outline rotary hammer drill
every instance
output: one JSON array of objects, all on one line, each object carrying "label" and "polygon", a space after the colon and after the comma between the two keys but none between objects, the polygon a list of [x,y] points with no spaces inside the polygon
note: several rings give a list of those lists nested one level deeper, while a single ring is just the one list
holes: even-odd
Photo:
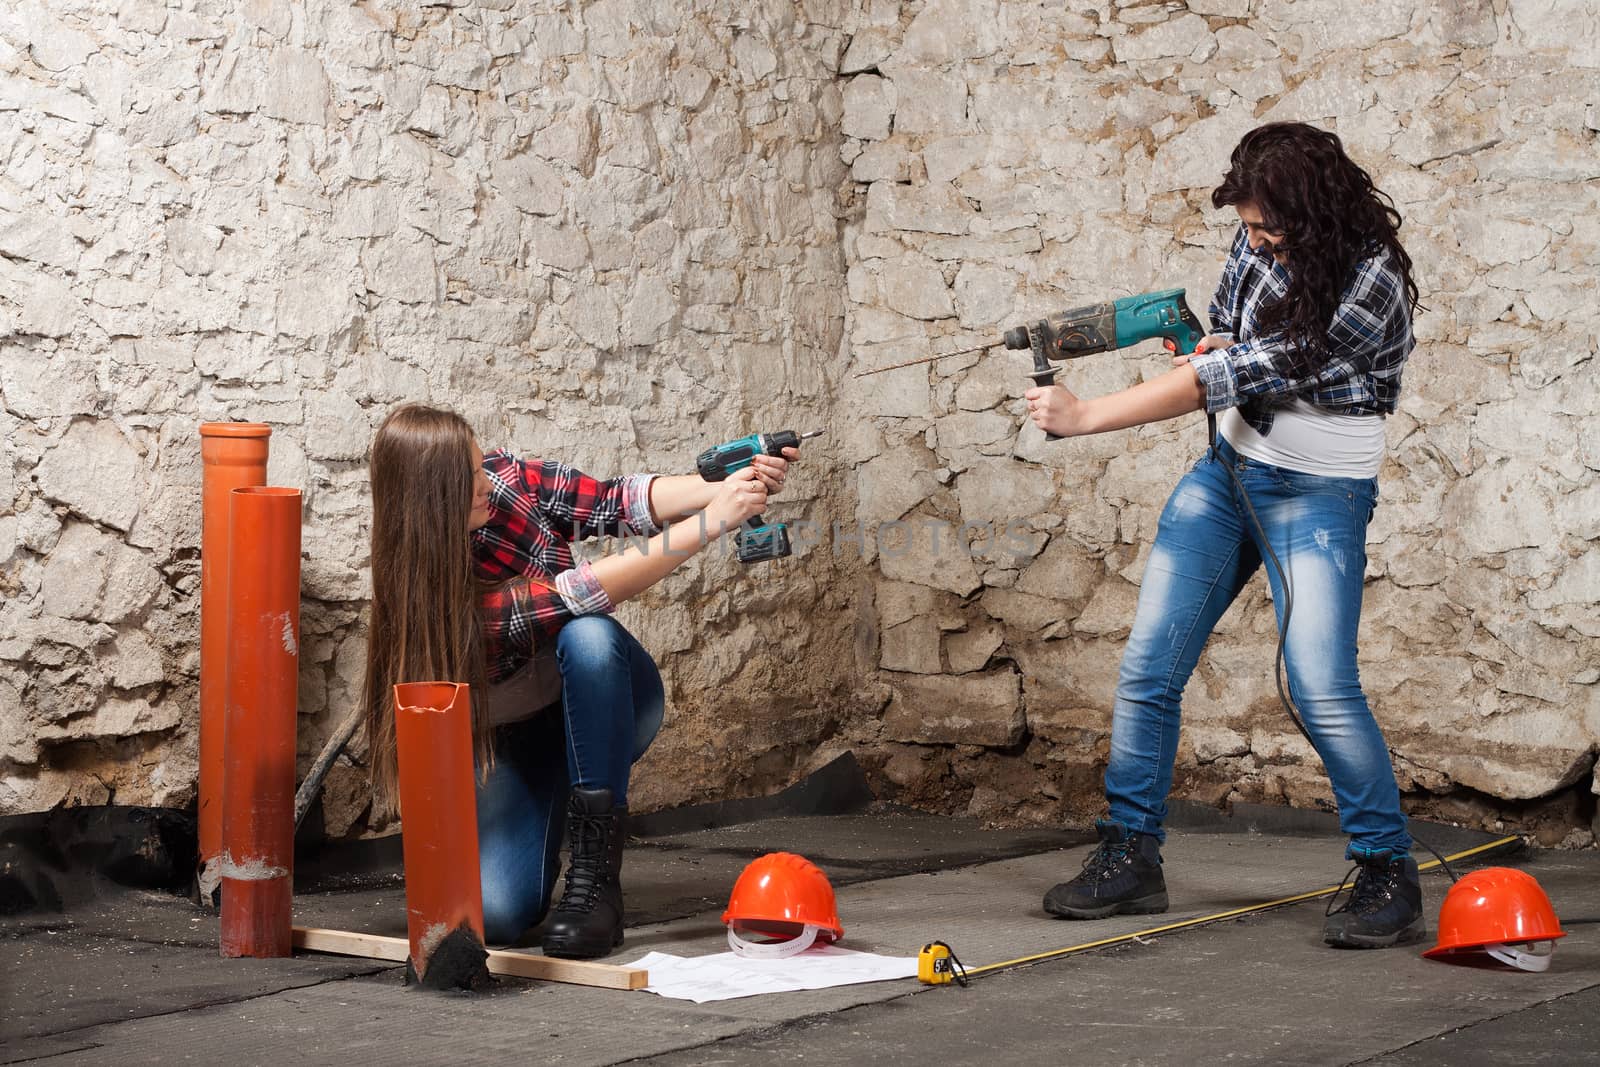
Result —
[{"label": "rotary hammer drill", "polygon": [[[1186,301],[1184,288],[1123,297],[1114,301],[1076,308],[1006,330],[1001,341],[1008,350],[1031,350],[1035,366],[1029,375],[1040,387],[1053,385],[1056,371],[1049,363],[1127,347],[1160,336],[1171,353],[1192,353],[1204,333]],[[857,378],[991,348],[994,341],[977,346],[863,371]],[[1047,434],[1048,440],[1060,440],[1059,435]]]},{"label": "rotary hammer drill", "polygon": [[[780,456],[785,447],[798,447],[801,441],[821,435],[824,431],[820,430],[799,433],[789,430],[768,434],[754,434],[707,449],[696,458],[696,467],[701,477],[708,482],[720,482],[735,472],[749,466],[757,455]],[[735,538],[740,563],[753,563],[788,557],[793,551],[787,528],[782,524],[765,524],[761,515],[745,520]]]},{"label": "rotary hammer drill", "polygon": [[[1075,308],[1007,330],[1003,336],[1003,345],[1010,350],[1031,350],[1035,366],[1029,376],[1040,386],[1053,385],[1056,371],[1049,361],[1072,359],[1096,353],[1129,347],[1145,340],[1161,337],[1169,353],[1192,353],[1204,333],[1186,301],[1184,288],[1120,298],[1112,302]],[[1048,440],[1060,440],[1059,435],[1047,434]]]}]

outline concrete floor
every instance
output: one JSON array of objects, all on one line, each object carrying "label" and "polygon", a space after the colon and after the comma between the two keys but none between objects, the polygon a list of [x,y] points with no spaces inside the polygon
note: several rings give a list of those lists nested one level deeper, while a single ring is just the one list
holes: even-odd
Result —
[{"label": "concrete floor", "polygon": [[[1190,1064],[1208,1062],[1327,1064],[1600,1063],[1600,928],[1575,925],[1544,976],[1426,962],[1413,949],[1338,953],[1320,944],[1322,900],[990,974],[968,987],[923,987],[910,980],[696,1005],[655,996],[505,979],[489,994],[431,994],[403,987],[399,966],[327,955],[268,961],[218,959],[215,918],[174,897],[126,891],[61,915],[22,915],[0,924],[0,1063],[96,1064],[298,1062],[352,1064],[404,1056],[417,1063],[907,1063],[992,1058],[1018,1063]],[[736,874],[754,855],[781,848],[806,854],[831,873],[849,946],[908,956],[927,940],[944,939],[973,967],[1328,886],[1345,874],[1342,846],[1329,821],[1277,818],[1194,821],[1172,833],[1165,854],[1173,906],[1169,915],[1071,923],[1048,919],[1039,907],[1043,890],[1079,869],[1088,835],[1065,831],[985,831],[969,820],[892,813],[777,818],[643,839],[628,853],[629,940],[612,962],[627,963],[653,949],[696,956],[725,948],[718,918]],[[404,934],[403,891],[396,876],[379,874],[353,890],[297,895],[296,923]],[[1526,853],[1512,860],[1538,877],[1564,917],[1600,916],[1600,851]],[[1426,826],[1420,831],[1443,852],[1486,841],[1486,837]],[[1431,917],[1449,880],[1437,872],[1423,877]]]}]

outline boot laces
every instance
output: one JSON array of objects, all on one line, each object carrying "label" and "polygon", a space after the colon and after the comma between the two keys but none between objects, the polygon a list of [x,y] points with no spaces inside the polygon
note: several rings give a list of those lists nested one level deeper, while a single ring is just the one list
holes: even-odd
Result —
[{"label": "boot laces", "polygon": [[[1375,856],[1356,861],[1341,883],[1341,890],[1330,899],[1325,915],[1346,911],[1364,915],[1379,910],[1391,900],[1399,878],[1399,866],[1387,857]],[[1353,873],[1357,877],[1348,897],[1340,904],[1340,894]]]},{"label": "boot laces", "polygon": [[1134,845],[1130,838],[1119,842],[1102,841],[1094,851],[1085,859],[1080,879],[1088,882],[1097,883],[1105,881],[1116,876],[1123,867],[1129,864]]},{"label": "boot laces", "polygon": [[569,824],[571,859],[562,896],[557,906],[556,911],[589,913],[595,909],[600,895],[607,842],[607,828],[605,819],[589,816],[579,816],[571,819]]}]

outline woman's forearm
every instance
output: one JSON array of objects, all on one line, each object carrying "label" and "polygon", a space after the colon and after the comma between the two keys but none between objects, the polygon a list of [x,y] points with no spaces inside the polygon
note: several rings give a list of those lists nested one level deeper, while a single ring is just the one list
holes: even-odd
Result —
[{"label": "woman's forearm", "polygon": [[642,547],[629,542],[622,551],[603,557],[592,564],[593,574],[613,604],[621,603],[639,594],[663,578],[721,532],[708,526],[700,514],[673,523],[649,539]]},{"label": "woman's forearm", "polygon": [[1133,387],[1105,396],[1084,401],[1088,408],[1082,423],[1084,433],[1099,433],[1164,420],[1205,408],[1206,390],[1192,366],[1184,365]]},{"label": "woman's forearm", "polygon": [[696,475],[684,476],[663,476],[653,479],[650,485],[650,506],[653,517],[658,525],[666,526],[675,523],[703,510],[714,496],[717,486]]}]

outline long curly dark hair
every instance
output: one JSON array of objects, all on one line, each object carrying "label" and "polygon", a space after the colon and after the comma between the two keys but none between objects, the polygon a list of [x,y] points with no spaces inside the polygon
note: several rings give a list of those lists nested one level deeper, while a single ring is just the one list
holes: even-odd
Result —
[{"label": "long curly dark hair", "polygon": [[1386,247],[1402,276],[1409,308],[1420,311],[1419,292],[1412,273],[1412,261],[1397,238],[1402,219],[1389,197],[1376,188],[1368,173],[1348,157],[1338,135],[1303,123],[1281,122],[1262,125],[1246,134],[1231,153],[1229,170],[1211,196],[1214,207],[1255,204],[1268,231],[1284,234],[1276,249],[1289,267],[1290,281],[1286,296],[1262,309],[1257,325],[1266,333],[1283,333],[1296,353],[1297,371],[1310,373],[1326,358],[1326,332],[1357,263]]}]

